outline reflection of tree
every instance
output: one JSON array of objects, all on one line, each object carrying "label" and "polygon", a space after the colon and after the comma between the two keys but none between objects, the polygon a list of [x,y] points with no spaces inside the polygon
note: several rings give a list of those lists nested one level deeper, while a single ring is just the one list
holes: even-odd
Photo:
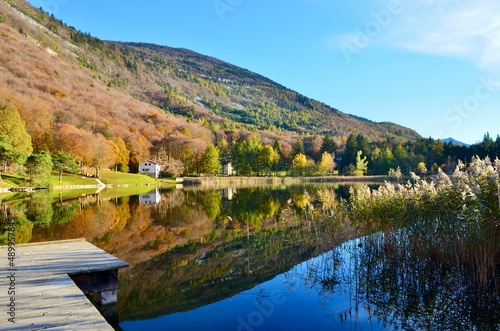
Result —
[{"label": "reflection of tree", "polygon": [[207,218],[203,209],[205,203],[200,196],[200,192],[188,191],[176,191],[172,192],[169,192],[163,195],[161,203],[157,208],[152,211],[156,222],[169,227],[180,227],[191,226],[206,221]]},{"label": "reflection of tree", "polygon": [[202,205],[205,212],[209,220],[213,221],[219,214],[221,210],[222,195],[220,191],[203,191],[201,193]]},{"label": "reflection of tree", "polygon": [[15,225],[15,243],[17,244],[28,243],[32,237],[33,223],[28,220],[24,214],[17,215],[13,215],[10,211],[7,213],[0,213],[0,245],[4,245],[8,244],[8,235],[9,233],[7,224],[9,219],[14,219]]},{"label": "reflection of tree", "polygon": [[30,197],[26,214],[27,218],[34,223],[39,226],[46,227],[50,227],[53,217],[52,199],[49,191],[42,190],[44,191],[38,191],[32,195]]},{"label": "reflection of tree", "polygon": [[269,191],[261,189],[240,189],[231,203],[231,216],[233,219],[241,224],[248,224],[259,229],[261,227],[265,218],[274,216],[281,206],[281,203],[271,195]]},{"label": "reflection of tree", "polygon": [[72,220],[76,215],[77,210],[80,208],[80,203],[77,199],[73,201],[66,202],[60,203],[56,203],[52,206],[53,208],[53,220],[59,224],[63,224],[68,222]]}]

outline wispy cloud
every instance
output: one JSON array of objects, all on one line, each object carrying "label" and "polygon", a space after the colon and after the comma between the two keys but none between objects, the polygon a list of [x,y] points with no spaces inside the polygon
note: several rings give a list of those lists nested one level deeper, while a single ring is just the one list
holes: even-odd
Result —
[{"label": "wispy cloud", "polygon": [[402,12],[400,21],[394,27],[387,36],[388,42],[418,52],[466,58],[473,61],[480,67],[500,67],[500,17],[500,5],[497,1],[489,0],[468,1],[464,0],[418,1],[407,1]]},{"label": "wispy cloud", "polygon": [[[401,12],[395,16],[391,24],[386,27],[377,40],[386,44],[416,52],[462,58],[473,62],[479,67],[486,69],[500,69],[500,2],[496,0],[400,0]],[[329,40],[329,46],[331,47],[333,40],[340,41],[353,38],[349,31],[346,35],[340,34]],[[380,1],[380,8],[384,7],[387,1]]]}]

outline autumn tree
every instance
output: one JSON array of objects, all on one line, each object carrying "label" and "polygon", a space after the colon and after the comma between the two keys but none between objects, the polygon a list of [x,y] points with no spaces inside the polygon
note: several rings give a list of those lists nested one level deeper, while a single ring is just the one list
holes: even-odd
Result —
[{"label": "autumn tree", "polygon": [[362,155],[363,152],[360,150],[357,152],[355,165],[354,167],[350,169],[350,174],[353,176],[362,176],[367,173],[368,169],[368,164],[367,157]]},{"label": "autumn tree", "polygon": [[122,172],[127,173],[129,170],[130,153],[128,149],[127,148],[125,141],[120,137],[116,137],[115,139],[114,137],[112,148],[113,146],[115,157],[115,169]]},{"label": "autumn tree", "polygon": [[333,155],[325,151],[321,156],[321,160],[318,166],[318,170],[319,174],[323,175],[330,174],[332,173],[335,166],[335,161],[334,163]]},{"label": "autumn tree", "polygon": [[301,175],[303,175],[305,168],[306,170],[307,162],[307,158],[305,154],[299,153],[293,158],[292,163],[292,169]]},{"label": "autumn tree", "polygon": [[231,162],[231,149],[228,142],[225,138],[221,138],[217,146],[219,156],[221,163],[225,164]]},{"label": "autumn tree", "polygon": [[93,134],[85,130],[77,128],[75,126],[67,124],[61,124],[57,126],[55,139],[56,149],[67,152],[74,156],[77,162],[82,166],[91,166],[95,153],[95,140]]},{"label": "autumn tree", "polygon": [[236,170],[238,174],[243,175],[251,175],[256,169],[256,163],[257,156],[262,146],[261,138],[257,135],[252,135],[251,137],[243,141],[239,142],[234,146],[233,153],[233,163]]},{"label": "autumn tree", "polygon": [[220,172],[221,168],[221,163],[220,163],[218,150],[216,149],[214,145],[210,144],[211,145],[208,145],[203,154],[201,162],[201,173],[208,174],[217,174]]},{"label": "autumn tree", "polygon": [[261,146],[257,154],[255,162],[256,169],[258,174],[269,174],[273,165],[277,163],[279,159],[279,156],[272,146],[266,146]]},{"label": "autumn tree", "polygon": [[424,162],[419,162],[415,170],[416,172],[417,173],[421,175],[425,175],[428,171],[426,166]]},{"label": "autumn tree", "polygon": [[11,145],[18,151],[25,154],[26,156],[30,155],[33,151],[31,136],[27,132],[25,123],[22,119],[17,109],[14,105],[10,104],[4,108],[0,108],[0,135],[7,136],[11,138]]},{"label": "autumn tree", "polygon": [[100,169],[104,168],[108,168],[115,163],[116,156],[115,155],[115,150],[113,149],[113,145],[110,141],[105,138],[100,134],[96,134],[94,138],[95,148],[93,157],[90,165],[95,168],[95,175],[98,179],[100,177],[99,173]]},{"label": "autumn tree", "polygon": [[149,143],[139,137],[135,136],[129,136],[124,140],[128,149],[130,153],[129,159],[129,163],[128,165],[131,172],[137,172],[138,170],[139,164],[150,158]]}]

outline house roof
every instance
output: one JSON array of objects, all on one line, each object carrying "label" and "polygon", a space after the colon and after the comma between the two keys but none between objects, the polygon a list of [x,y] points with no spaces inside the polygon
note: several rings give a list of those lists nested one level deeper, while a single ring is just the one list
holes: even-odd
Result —
[{"label": "house roof", "polygon": [[153,160],[148,160],[141,163],[152,163],[157,165],[161,165],[161,163]]}]

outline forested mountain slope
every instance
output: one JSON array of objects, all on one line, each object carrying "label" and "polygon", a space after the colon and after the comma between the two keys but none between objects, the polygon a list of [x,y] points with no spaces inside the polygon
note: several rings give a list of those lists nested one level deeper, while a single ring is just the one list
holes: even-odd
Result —
[{"label": "forested mountain slope", "polygon": [[420,137],[413,130],[390,123],[377,123],[343,113],[320,102],[312,100],[257,74],[222,61],[187,50],[147,44],[138,44],[102,41],[65,24],[22,0],[1,0],[0,6],[0,109],[12,105],[18,110],[32,139],[33,150],[68,151],[81,162],[90,166],[102,167],[114,165],[130,166],[132,170],[144,159],[167,153],[174,156],[189,153],[198,155],[211,143],[216,144],[223,139],[232,142],[259,133],[265,144],[271,144],[277,139],[287,152],[299,136],[308,141],[321,140],[324,133],[334,136],[340,148],[349,135],[360,133],[376,141],[384,139],[403,141]]}]

